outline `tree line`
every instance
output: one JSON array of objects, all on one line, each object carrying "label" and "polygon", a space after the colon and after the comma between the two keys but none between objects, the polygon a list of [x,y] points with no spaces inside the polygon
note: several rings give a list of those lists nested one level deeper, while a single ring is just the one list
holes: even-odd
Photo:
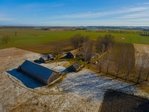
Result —
[{"label": "tree line", "polygon": [[[133,82],[140,83],[140,82],[145,80],[147,81],[149,77],[149,69],[146,67],[149,67],[149,55],[144,53],[141,57],[142,59],[138,67],[136,67],[135,62],[136,62],[135,51],[133,44],[116,42],[115,43],[114,36],[113,36],[109,34],[102,36],[99,37],[95,40],[94,41],[85,36],[78,34],[72,37],[70,41],[74,48],[76,49],[80,49],[80,52],[82,55],[83,60],[88,63],[92,63],[91,59],[93,58],[95,54],[99,56],[100,58],[96,58],[96,69],[100,72],[104,72],[104,73],[113,75],[117,78],[121,78],[125,80],[132,80]],[[104,53],[104,56],[101,58],[101,57]]]}]

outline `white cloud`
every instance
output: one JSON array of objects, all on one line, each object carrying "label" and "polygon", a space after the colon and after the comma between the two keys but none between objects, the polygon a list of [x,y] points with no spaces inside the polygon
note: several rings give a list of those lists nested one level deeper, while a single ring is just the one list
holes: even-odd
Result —
[{"label": "white cloud", "polygon": [[14,20],[15,19],[5,16],[7,15],[1,14],[0,15],[0,22],[5,22]]},{"label": "white cloud", "polygon": [[126,26],[130,25],[135,26],[149,25],[149,4],[144,4],[140,5],[137,5],[135,6],[116,9],[109,11],[101,11],[91,12],[91,11],[80,13],[68,14],[60,15],[48,18],[46,22],[42,23],[43,24],[48,25],[52,25],[69,26],[74,25],[72,26],[77,26],[86,25],[84,26],[93,25],[110,25],[117,26],[119,25]]},{"label": "white cloud", "polygon": [[138,6],[140,7],[135,7],[123,8],[117,9],[110,11],[103,11],[105,12],[101,11],[93,12],[90,11],[81,13],[69,14],[60,15],[51,17],[51,19],[92,19],[105,17],[109,17],[120,16],[126,14],[136,14],[141,12],[142,14],[142,12],[146,13],[148,12],[149,14],[149,7],[147,6]]},{"label": "white cloud", "polygon": [[[137,25],[141,26],[142,25],[148,25],[149,27],[149,3],[143,3],[142,5],[138,5],[129,7],[123,7],[111,10],[99,11],[90,11],[79,13],[67,14],[57,15],[49,17],[40,17],[36,20],[32,18],[31,19],[30,21],[25,19],[23,24],[41,25],[62,26],[77,26],[100,25],[105,25],[110,26],[108,25],[116,26],[123,25],[121,26],[133,25],[137,26]],[[50,6],[45,4],[25,4],[23,8],[31,9],[33,8],[35,9],[41,7],[60,7],[64,5],[62,4],[54,4]],[[0,14],[0,22],[7,22],[7,21],[11,22],[22,23],[22,20],[17,20],[17,18],[13,19],[8,16]]]},{"label": "white cloud", "polygon": [[44,26],[50,26],[48,25],[53,26],[149,26],[149,22],[148,24],[147,20],[143,19],[143,20],[130,21],[126,20],[125,22],[125,20],[119,21],[115,20],[103,21],[105,20],[100,21],[96,20],[95,22],[95,20],[85,21],[79,21],[81,22],[75,21],[70,21],[72,20],[68,21],[55,21],[47,22],[49,21],[40,23],[38,24]]},{"label": "white cloud", "polygon": [[[136,13],[123,15],[120,17],[117,18],[124,19],[133,19],[144,18],[149,18],[149,14],[148,16],[149,11],[146,11],[142,12]],[[149,20],[149,19],[148,19],[148,20]]]},{"label": "white cloud", "polygon": [[56,8],[64,6],[65,5],[61,3],[61,4],[54,3],[50,4],[42,3],[43,4],[39,3],[31,3],[29,4],[25,4],[20,6],[20,7],[25,9],[28,10],[26,9],[30,10],[35,9],[36,10],[42,8],[46,8],[44,7],[49,8]]}]

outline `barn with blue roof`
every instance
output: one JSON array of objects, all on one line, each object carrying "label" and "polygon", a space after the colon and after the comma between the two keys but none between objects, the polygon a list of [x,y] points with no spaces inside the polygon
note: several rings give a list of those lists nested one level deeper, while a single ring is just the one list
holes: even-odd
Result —
[{"label": "barn with blue roof", "polygon": [[24,73],[26,75],[27,75],[32,78],[36,80],[37,80],[42,83],[47,84],[51,83],[58,79],[61,75],[61,74],[57,72],[42,66],[27,60],[20,66],[19,65],[18,71]]}]

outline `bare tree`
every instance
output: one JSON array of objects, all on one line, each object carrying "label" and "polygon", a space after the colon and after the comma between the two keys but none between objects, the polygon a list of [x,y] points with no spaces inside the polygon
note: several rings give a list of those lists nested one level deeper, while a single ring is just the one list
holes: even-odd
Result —
[{"label": "bare tree", "polygon": [[144,80],[148,81],[149,75],[149,56],[147,56],[147,61],[146,59],[147,65],[147,69],[146,72],[147,70],[146,79]]},{"label": "bare tree", "polygon": [[[141,63],[138,68],[138,75],[136,83],[140,83],[141,79],[143,77],[144,73],[145,69],[149,70],[147,68],[148,64],[147,66],[148,62],[148,56],[145,52],[141,57],[140,55],[141,59]],[[147,78],[146,76],[145,81],[147,79],[148,81],[148,74],[147,72]],[[141,77],[141,76],[142,76],[142,77]]]},{"label": "bare tree", "polygon": [[78,34],[74,35],[71,39],[71,44],[72,44],[74,48],[78,48],[82,47],[83,43],[87,42],[88,41],[88,37]]},{"label": "bare tree", "polygon": [[131,44],[126,44],[125,48],[126,47],[125,49],[127,49],[126,52],[125,56],[126,58],[125,57],[126,61],[125,59],[126,71],[126,75],[125,79],[128,80],[130,73],[134,68],[135,64],[135,50],[133,45]]},{"label": "bare tree", "polygon": [[102,70],[104,67],[105,62],[106,64],[106,58],[108,53],[106,52],[101,55],[98,55],[96,58],[96,62],[95,62],[97,69],[99,73],[102,72],[104,72],[104,70]]},{"label": "bare tree", "polygon": [[132,70],[134,67],[135,63],[134,48],[132,44],[116,43],[118,44],[115,44],[111,51],[109,55],[110,55],[111,59],[112,62],[113,60],[114,64],[113,66],[115,67],[116,78],[117,76],[118,78],[119,72],[123,73],[122,72],[126,73],[124,78],[123,76],[122,79],[123,77],[126,81],[129,77],[129,75]]},{"label": "bare tree", "polygon": [[141,75],[141,74],[143,70],[143,61],[140,66],[138,71],[138,75],[136,83],[140,83]]},{"label": "bare tree", "polygon": [[148,71],[146,76],[146,80],[144,81],[148,81],[149,77],[149,71]]},{"label": "bare tree", "polygon": [[101,61],[97,63],[98,71],[100,74],[102,70],[102,64],[101,66],[102,62]]},{"label": "bare tree", "polygon": [[115,63],[115,71],[116,75],[115,73],[116,77],[118,77],[119,73],[122,68],[122,62],[123,64],[122,57],[123,52],[121,47],[123,47],[121,45],[117,44],[115,44],[111,52],[111,57],[112,55],[113,60]]},{"label": "bare tree", "polygon": [[57,43],[53,48],[52,50],[54,55],[55,55],[56,60],[58,61],[60,57],[60,55],[62,51],[61,45],[57,45]]},{"label": "bare tree", "polygon": [[82,51],[81,51],[83,55],[84,61],[89,62],[92,56],[93,52],[93,42],[89,40],[90,41],[88,41],[83,44]]},{"label": "bare tree", "polygon": [[109,73],[110,63],[112,59],[110,58],[112,58],[109,51],[108,51],[106,56],[105,57],[106,62],[105,60],[106,64],[106,74],[108,74]]},{"label": "bare tree", "polygon": [[100,53],[104,52],[108,50],[113,46],[114,40],[112,35],[108,34],[108,35],[103,36],[105,37],[99,37],[96,41],[96,50],[99,54]]}]

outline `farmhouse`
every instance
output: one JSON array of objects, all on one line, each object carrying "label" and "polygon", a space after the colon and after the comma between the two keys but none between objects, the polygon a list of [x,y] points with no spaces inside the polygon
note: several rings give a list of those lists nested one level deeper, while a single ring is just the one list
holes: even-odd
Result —
[{"label": "farmhouse", "polygon": [[60,79],[58,78],[62,75],[61,74],[57,72],[50,69],[44,67],[35,63],[31,62],[27,60],[18,68],[18,71],[24,73],[24,75],[28,75],[28,76],[33,78],[33,79],[37,80],[42,83],[47,84],[49,84],[53,82],[58,79]]}]

